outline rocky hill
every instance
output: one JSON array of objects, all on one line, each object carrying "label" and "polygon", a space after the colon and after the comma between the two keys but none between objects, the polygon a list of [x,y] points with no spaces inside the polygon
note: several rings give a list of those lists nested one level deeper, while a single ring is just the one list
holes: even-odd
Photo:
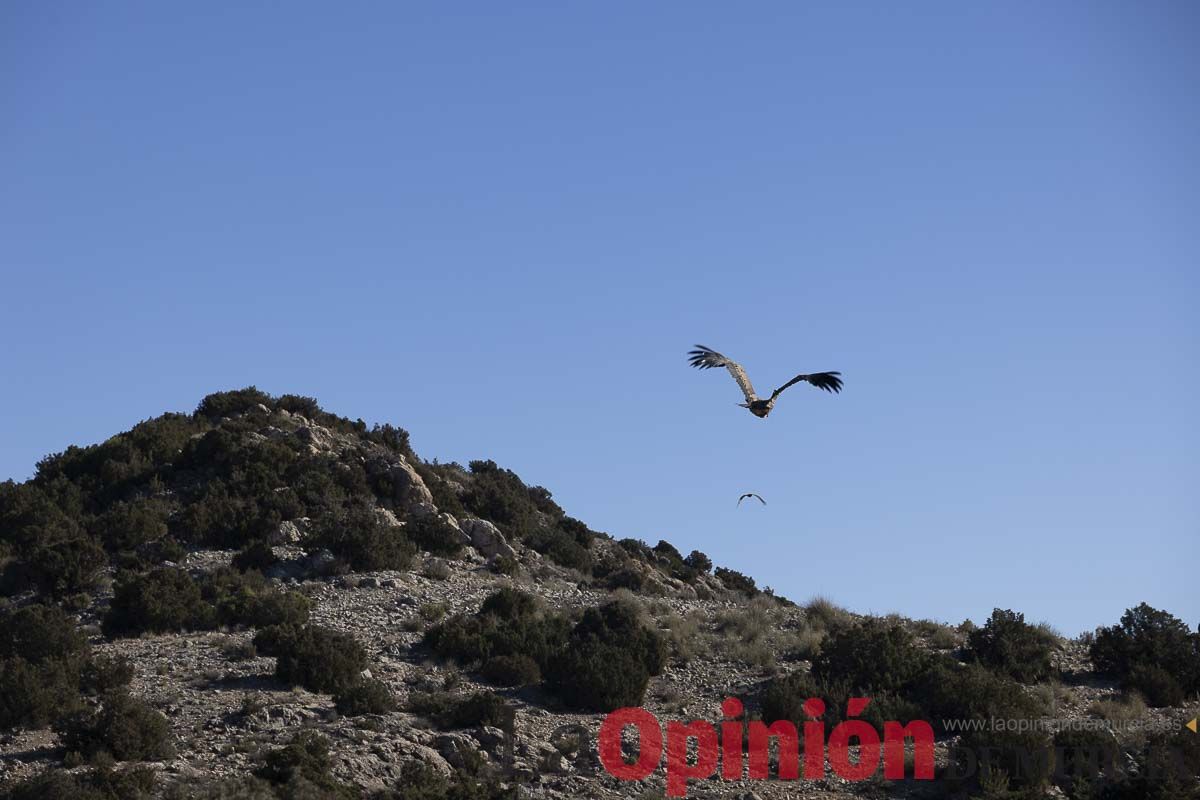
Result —
[{"label": "rocky hill", "polygon": [[[485,460],[462,466],[421,460],[400,428],[368,426],[326,413],[310,397],[270,397],[252,388],[208,396],[192,414],[164,414],[100,444],[47,457],[29,482],[0,487],[0,797],[339,798],[663,797],[668,785],[661,767],[640,780],[618,780],[603,764],[597,738],[607,711],[641,705],[661,721],[722,720],[722,700],[737,698],[746,712],[736,720],[812,722],[805,699],[825,701],[823,739],[834,735],[853,697],[873,698],[861,719],[883,734],[885,721],[927,720],[935,737],[936,780],[913,779],[917,757],[910,741],[905,778],[850,780],[826,758],[822,776],[794,781],[712,777],[687,784],[689,797],[968,797],[1175,798],[1200,796],[1200,737],[1185,726],[1200,711],[1200,634],[1165,612],[1142,605],[1096,635],[1068,641],[1001,608],[981,625],[858,616],[819,599],[798,606],[696,552],[601,534],[563,512],[550,493]],[[1033,730],[967,730],[961,720],[1040,720]],[[992,770],[969,769],[963,758],[990,745],[998,752]],[[1021,763],[1021,753],[1051,753],[1048,763]],[[630,759],[639,750],[628,729],[623,745]],[[869,748],[856,738],[850,754],[865,758]],[[772,777],[787,756],[771,755]]]}]

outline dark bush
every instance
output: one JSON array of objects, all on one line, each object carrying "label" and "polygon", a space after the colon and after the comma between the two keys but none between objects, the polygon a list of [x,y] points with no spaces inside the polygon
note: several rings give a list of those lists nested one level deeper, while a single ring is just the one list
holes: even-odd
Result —
[{"label": "dark bush", "polygon": [[1170,673],[1155,664],[1135,663],[1123,682],[1125,688],[1139,693],[1150,706],[1157,707],[1183,706],[1186,696],[1186,692]]},{"label": "dark bush", "polygon": [[544,669],[551,659],[566,645],[571,626],[563,616],[546,612],[536,598],[529,594],[506,587],[489,596],[475,615],[457,615],[430,629],[425,636],[425,643],[440,655],[452,657],[464,662],[484,662],[496,656],[524,655],[532,659]]},{"label": "dark bush", "polygon": [[696,572],[702,574],[710,572],[713,566],[711,559],[701,551],[693,550],[684,560],[685,564]]},{"label": "dark bush", "polygon": [[81,677],[81,690],[90,695],[105,695],[121,689],[130,683],[134,675],[133,665],[124,656],[96,656],[85,665]]},{"label": "dark bush", "polygon": [[151,797],[157,782],[157,774],[153,769],[136,767],[119,770],[97,768],[78,773],[52,769],[1,791],[0,796],[4,800],[140,800]]},{"label": "dark bush", "polygon": [[405,526],[404,533],[419,549],[443,556],[454,556],[462,551],[464,544],[462,533],[439,516],[430,515],[425,517],[415,518],[410,517]]},{"label": "dark bush", "polygon": [[472,461],[469,465],[471,474],[467,489],[460,499],[465,509],[474,515],[505,527],[506,531],[515,538],[521,538],[535,527],[539,508],[538,502],[547,500],[525,485],[513,471],[499,468],[494,461]]},{"label": "dark bush", "polygon": [[1046,679],[1052,672],[1050,657],[1054,644],[1052,637],[1041,629],[1025,622],[1023,614],[996,608],[985,625],[970,632],[967,638],[968,654],[980,663],[1025,683],[1033,683]]},{"label": "dark bush", "polygon": [[243,389],[213,393],[205,397],[198,406],[195,413],[195,417],[203,417],[213,420],[230,416],[247,411],[258,405],[263,405],[270,408],[274,405],[274,400],[267,394],[259,390],[254,386],[250,386]]},{"label": "dark bush", "polygon": [[1097,669],[1117,676],[1130,688],[1135,668],[1140,665],[1139,679],[1164,693],[1158,699],[1176,696],[1172,688],[1147,668],[1152,667],[1166,672],[1185,694],[1200,691],[1200,634],[1194,633],[1180,619],[1143,603],[1125,612],[1118,625],[1098,629],[1090,648],[1091,657]]},{"label": "dark bush", "polygon": [[117,760],[160,760],[171,757],[174,753],[170,728],[165,717],[144,702],[122,691],[105,694],[99,708],[71,715],[55,724],[68,753],[77,753],[89,759],[101,753],[107,753]]},{"label": "dark bush", "polygon": [[167,521],[168,509],[163,503],[150,500],[135,502],[117,502],[97,518],[91,527],[92,532],[108,550],[128,550],[165,537],[168,531]]},{"label": "dark bush", "polygon": [[333,800],[337,798],[354,798],[357,793],[334,778],[331,772],[332,763],[329,752],[329,741],[316,731],[303,731],[296,734],[288,744],[283,747],[274,749],[264,755],[262,766],[255,771],[256,775],[279,787],[287,787],[282,796],[297,796],[301,794]]},{"label": "dark bush", "polygon": [[929,656],[916,646],[910,634],[900,625],[876,618],[869,618],[852,627],[834,630],[828,637],[813,662],[812,672],[817,679],[825,682],[844,681],[853,689],[865,692],[900,691],[907,687],[929,664]]},{"label": "dark bush", "polygon": [[650,677],[660,673],[666,661],[666,644],[658,634],[641,623],[635,609],[621,602],[610,602],[598,608],[587,609],[579,623],[575,626],[565,649],[551,661],[545,673],[551,687],[566,704],[583,710],[606,712],[620,707],[640,705]]},{"label": "dark bush", "polygon": [[527,545],[559,565],[578,570],[586,574],[591,573],[592,563],[591,553],[586,545],[582,544],[571,534],[557,527],[551,528],[542,527],[531,530],[526,535],[524,540]]},{"label": "dark bush", "polygon": [[722,567],[717,567],[713,573],[728,590],[741,592],[749,596],[756,596],[759,591],[753,579],[737,571]]},{"label": "dark bush", "polygon": [[395,710],[397,706],[396,699],[385,683],[374,679],[367,679],[346,688],[333,697],[338,713],[344,716],[356,716],[366,714],[384,714]]},{"label": "dark bush", "polygon": [[25,549],[18,563],[18,572],[22,582],[36,587],[39,592],[57,599],[91,591],[94,587],[101,571],[107,565],[107,557],[103,549],[95,539],[83,532],[72,522],[60,536],[42,540]]},{"label": "dark bush", "polygon": [[646,577],[642,572],[632,567],[622,567],[610,573],[604,580],[604,586],[611,590],[622,588],[628,589],[634,592],[639,592],[645,587]]},{"label": "dark bush", "polygon": [[345,691],[359,682],[361,672],[367,667],[366,652],[353,636],[319,626],[280,625],[265,628],[256,635],[253,642],[259,652],[277,659],[275,673],[277,679],[291,685],[300,685],[314,692],[335,693]]},{"label": "dark bush", "polygon": [[212,629],[216,623],[215,611],[202,597],[200,584],[185,571],[174,568],[161,568],[142,575],[127,573],[118,576],[110,608],[101,625],[106,636],[132,636],[145,632],[159,632]]},{"label": "dark bush", "polygon": [[0,657],[0,729],[21,726],[34,728],[43,727],[61,714],[79,708],[79,667],[65,660],[49,659],[35,665],[21,657]]},{"label": "dark bush", "polygon": [[233,569],[221,568],[205,576],[201,583],[203,600],[212,606],[218,623],[227,626],[265,627],[273,625],[300,625],[307,622],[312,603],[307,597],[296,592],[287,592],[276,589],[257,571],[240,573]]},{"label": "dark bush", "polygon": [[277,560],[270,545],[261,539],[244,546],[232,559],[232,566],[239,571],[256,570],[263,573]]},{"label": "dark bush", "polygon": [[501,686],[522,686],[540,683],[542,679],[541,671],[536,661],[523,654],[506,655],[494,656],[484,663],[481,671],[484,679],[493,684]]},{"label": "dark bush", "polygon": [[512,731],[515,718],[515,710],[502,696],[490,691],[483,691],[464,696],[457,696],[448,692],[414,693],[409,697],[408,711],[429,717],[439,727],[446,730],[484,726],[494,726],[506,731]]},{"label": "dark bush", "polygon": [[386,523],[373,505],[365,503],[356,503],[346,508],[323,517],[316,523],[313,538],[315,545],[327,548],[334,554],[343,558],[356,570],[363,571],[409,569],[417,549],[402,530]]}]

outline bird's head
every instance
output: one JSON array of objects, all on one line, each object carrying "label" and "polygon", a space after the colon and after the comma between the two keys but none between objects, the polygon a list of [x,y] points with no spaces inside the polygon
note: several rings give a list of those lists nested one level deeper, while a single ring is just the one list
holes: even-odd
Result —
[{"label": "bird's head", "polygon": [[750,408],[750,404],[746,403],[737,403],[736,405],[743,408]]}]

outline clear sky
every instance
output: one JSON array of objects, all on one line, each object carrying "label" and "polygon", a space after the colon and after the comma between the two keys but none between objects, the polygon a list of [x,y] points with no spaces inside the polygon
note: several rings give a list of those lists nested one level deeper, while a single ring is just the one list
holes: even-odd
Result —
[{"label": "clear sky", "polygon": [[[1200,6],[1190,2],[840,3],[63,3],[38,0],[0,6],[0,478],[27,479],[39,457],[74,443],[92,443],[166,410],[190,411],[205,393],[242,386],[313,395],[330,411],[409,428],[418,453],[441,461],[495,458],[600,531],[698,549],[799,601],[819,593],[853,609],[960,621],[1010,607],[1071,634],[1109,622],[1141,600],[1200,623],[1200,315]],[[690,370],[685,353],[697,341],[741,360],[763,391],[801,371],[842,370],[846,391],[835,397],[803,385],[789,389],[767,421],[751,417],[727,374]],[[734,506],[743,491],[758,491],[769,505]]]}]

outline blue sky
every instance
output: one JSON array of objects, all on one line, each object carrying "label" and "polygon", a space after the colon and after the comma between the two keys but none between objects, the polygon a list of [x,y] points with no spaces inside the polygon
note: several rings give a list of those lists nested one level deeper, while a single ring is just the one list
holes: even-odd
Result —
[{"label": "blue sky", "polygon": [[[105,438],[163,410],[191,410],[205,393],[244,385],[316,396],[331,411],[409,428],[419,454],[445,461],[490,458],[551,489],[568,512],[609,533],[696,548],[799,601],[819,593],[856,610],[978,622],[998,605],[1077,634],[1144,600],[1199,623],[1200,347],[1200,103],[1200,9],[1193,3],[798,4],[794,3],[280,4],[38,3],[4,3],[0,23],[0,334],[0,478],[25,479],[43,454]],[[684,354],[697,341],[740,359],[763,391],[802,371],[841,369],[847,385],[840,397],[794,386],[766,421],[747,414],[728,375],[690,370]],[[758,491],[769,505],[734,507],[742,491]]]}]

